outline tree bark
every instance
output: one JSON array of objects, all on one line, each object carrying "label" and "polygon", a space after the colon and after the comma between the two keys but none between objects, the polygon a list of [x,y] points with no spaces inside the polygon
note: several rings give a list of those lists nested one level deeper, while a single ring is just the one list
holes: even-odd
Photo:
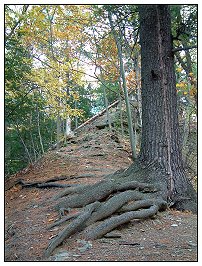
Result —
[{"label": "tree bark", "polygon": [[178,113],[177,105],[176,82],[174,68],[174,59],[172,51],[171,26],[170,12],[168,5],[139,5],[140,23],[141,62],[142,92],[142,139],[140,155],[140,160],[147,164],[155,161],[164,171],[167,179],[168,199],[176,202],[177,199],[186,197],[196,200],[196,195],[188,179],[185,174],[183,166],[182,156],[179,143],[179,136]]}]

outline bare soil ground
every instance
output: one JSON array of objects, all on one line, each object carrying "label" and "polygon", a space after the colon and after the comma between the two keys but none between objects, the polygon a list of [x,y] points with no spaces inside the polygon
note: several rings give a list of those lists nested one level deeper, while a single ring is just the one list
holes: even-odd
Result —
[{"label": "bare soil ground", "polygon": [[5,261],[42,261],[46,260],[53,261],[193,261],[197,261],[197,216],[189,212],[181,212],[174,210],[168,210],[157,215],[152,219],[142,221],[134,220],[126,225],[122,226],[100,239],[91,241],[85,241],[79,233],[68,239],[60,246],[55,250],[53,255],[47,259],[43,258],[43,253],[49,242],[57,233],[61,231],[61,227],[56,227],[51,230],[46,230],[48,226],[59,218],[58,214],[50,204],[49,199],[64,188],[48,188],[44,189],[34,188],[23,188],[19,185],[11,186],[20,178],[27,182],[41,181],[46,181],[54,177],[68,177],[65,179],[56,183],[65,184],[91,184],[102,180],[105,176],[122,168],[127,168],[131,163],[129,143],[119,136],[115,135],[112,137],[106,129],[99,130],[91,127],[77,136],[71,143],[57,151],[50,151],[39,161],[34,165],[12,177],[6,184],[6,188],[12,187],[5,192]]}]

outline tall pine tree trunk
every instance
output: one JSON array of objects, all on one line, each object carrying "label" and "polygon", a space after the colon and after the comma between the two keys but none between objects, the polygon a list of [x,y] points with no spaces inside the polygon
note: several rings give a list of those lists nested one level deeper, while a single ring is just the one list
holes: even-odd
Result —
[{"label": "tall pine tree trunk", "polygon": [[140,155],[140,159],[145,163],[157,162],[160,168],[164,170],[167,180],[168,198],[178,205],[188,204],[189,200],[194,198],[195,202],[195,193],[190,183],[185,174],[183,167],[182,156],[179,143],[179,132],[175,72],[174,71],[174,59],[172,51],[171,26],[170,12],[168,5],[139,5],[140,23],[141,61],[142,93],[142,139]]}]

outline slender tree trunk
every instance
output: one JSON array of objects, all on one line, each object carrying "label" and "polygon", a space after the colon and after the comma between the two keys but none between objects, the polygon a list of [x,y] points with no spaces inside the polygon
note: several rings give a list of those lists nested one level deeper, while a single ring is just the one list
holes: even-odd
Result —
[{"label": "slender tree trunk", "polygon": [[138,63],[139,63],[139,52],[136,52],[136,63],[134,64],[134,68],[136,76],[137,92],[138,111],[138,116],[139,114],[138,120],[137,122],[139,127],[143,126],[142,125],[142,106],[141,91],[141,87],[140,80],[141,72],[140,67]]},{"label": "slender tree trunk", "polygon": [[[33,150],[34,158],[35,162],[37,158],[35,147],[34,142],[32,131],[32,130],[30,130],[30,136]],[[32,125],[32,114],[31,112],[30,121],[30,129]]]},{"label": "slender tree trunk", "polygon": [[[75,128],[79,127],[78,126],[78,118],[79,117],[75,116]],[[74,106],[75,104],[75,109],[77,109],[77,101],[75,101]]]},{"label": "slender tree trunk", "polygon": [[174,200],[185,197],[195,197],[196,195],[190,183],[185,174],[183,166],[182,156],[179,143],[179,136],[178,113],[177,105],[176,82],[174,68],[174,57],[172,53],[171,28],[171,23],[169,5],[139,5],[140,23],[141,62],[142,92],[142,139],[140,156],[141,161],[145,163],[156,162],[165,172],[167,177],[168,199]]},{"label": "slender tree trunk", "polygon": [[125,72],[123,62],[122,53],[122,49],[121,44],[119,38],[120,36],[118,37],[114,29],[114,27],[112,19],[112,15],[110,11],[108,11],[108,17],[112,31],[117,47],[118,51],[118,55],[120,64],[120,72],[122,79],[124,92],[125,98],[126,108],[127,112],[128,124],[130,139],[131,146],[132,152],[132,156],[134,160],[136,157],[136,140],[135,138],[133,129],[131,112],[130,105],[129,101],[127,88],[126,83]]},{"label": "slender tree trunk", "polygon": [[[108,100],[107,98],[105,86],[103,86],[104,104],[105,102],[106,112],[107,118],[109,126],[109,130],[111,131],[112,129],[111,125],[111,121],[108,107]],[[100,68],[101,80],[103,84],[104,82],[102,73],[102,69]]]},{"label": "slender tree trunk", "polygon": [[66,121],[66,131],[65,132],[66,136],[71,136],[72,135],[71,124],[71,120],[69,116],[67,116]]},{"label": "slender tree trunk", "polygon": [[[49,44],[50,42],[50,50],[52,57],[53,61],[54,60],[56,59],[54,54],[53,43],[54,45],[53,38],[53,20],[55,15],[56,7],[55,7],[54,11],[52,15],[52,17],[49,13],[48,9],[46,9],[46,10],[48,17],[50,25],[49,26],[50,40]],[[56,149],[58,150],[60,148],[61,132],[61,119],[59,111],[58,111],[56,123],[57,125],[57,142]],[[61,100],[59,98],[58,102],[59,108],[61,104]]]},{"label": "slender tree trunk", "polygon": [[104,101],[105,103],[107,118],[109,126],[109,130],[111,131],[112,129],[110,116],[108,106],[108,99],[107,98],[105,86],[103,86]]},{"label": "slender tree trunk", "polygon": [[[189,74],[194,70],[192,70],[191,57],[190,53],[187,49],[185,52],[186,60],[186,64],[183,60],[179,52],[175,53],[175,55],[178,61],[179,62],[186,73],[187,77],[188,90],[188,94],[186,96],[187,105],[185,108],[184,126],[183,130],[182,141],[182,150],[183,158],[186,165],[187,152],[187,148],[186,146],[189,134],[190,122],[190,116],[194,108],[195,107],[191,104],[190,93],[191,86],[194,86],[195,89],[197,86],[196,82],[191,78]],[[195,102],[197,107],[197,92],[194,96]],[[182,41],[182,43],[183,47],[184,47],[188,46],[185,41]]]},{"label": "slender tree trunk", "polygon": [[185,111],[184,124],[182,138],[182,154],[184,162],[185,167],[186,166],[188,155],[188,149],[187,144],[189,136],[190,130],[191,115],[193,110],[193,107],[190,102],[190,95],[189,93],[191,85],[189,81],[188,83],[188,93],[186,98],[187,102],[187,106],[185,107]]},{"label": "slender tree trunk", "polygon": [[[191,58],[190,51],[188,50],[183,51],[185,52],[186,62],[184,62],[179,52],[176,52],[175,55],[178,61],[179,62],[186,73],[187,77],[187,79],[189,79],[190,84],[194,86],[194,88],[198,89],[197,88],[197,84],[193,78],[191,76],[190,78],[190,73],[192,73],[193,72]],[[188,45],[186,42],[186,41],[183,40],[182,42],[182,46],[185,47],[189,46]],[[195,102],[197,106],[197,91],[196,94],[194,96]]]},{"label": "slender tree trunk", "polygon": [[41,133],[40,126],[40,113],[39,115],[38,105],[37,108],[37,124],[39,139],[42,152],[42,155],[44,153],[44,149],[43,144]]},{"label": "slender tree trunk", "polygon": [[54,137],[55,133],[54,135],[55,121],[53,120],[51,120],[51,124],[49,129],[50,131],[50,141],[51,145],[52,145],[54,141],[53,142]]},{"label": "slender tree trunk", "polygon": [[119,94],[119,103],[120,117],[121,131],[122,136],[124,136],[124,132],[123,121],[123,117],[122,104],[121,89],[122,91],[121,82],[121,77],[119,80],[119,85],[120,89]]},{"label": "slender tree trunk", "polygon": [[22,143],[28,158],[29,162],[29,163],[33,164],[33,163],[30,152],[29,151],[26,144],[23,139],[20,132],[18,123],[16,126],[16,127],[18,135]]},{"label": "slender tree trunk", "polygon": [[61,119],[59,114],[58,112],[57,121],[57,145],[56,149],[58,150],[60,147],[61,132]]},{"label": "slender tree trunk", "polygon": [[104,83],[102,71],[102,67],[98,67],[97,62],[99,52],[98,51],[98,47],[95,35],[95,31],[93,27],[92,28],[93,32],[93,36],[96,48],[96,55],[95,64],[96,66],[95,71],[95,75],[96,73],[97,68],[101,69],[100,70],[100,78],[101,76],[100,80],[102,84],[103,86],[104,84],[103,89],[104,101],[106,109],[107,118],[109,126],[109,130],[111,131],[112,129],[111,125],[111,121],[108,107],[108,101],[106,93],[105,85]]}]

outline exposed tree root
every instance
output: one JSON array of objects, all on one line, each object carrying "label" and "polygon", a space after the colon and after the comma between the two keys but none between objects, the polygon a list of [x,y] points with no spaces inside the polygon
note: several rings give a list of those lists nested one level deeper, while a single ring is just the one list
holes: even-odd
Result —
[{"label": "exposed tree root", "polygon": [[89,230],[85,237],[88,239],[94,239],[102,237],[104,235],[118,226],[128,222],[132,220],[133,219],[143,219],[148,218],[155,215],[159,209],[157,205],[153,205],[147,209],[143,209],[138,211],[133,211],[124,213],[118,216],[112,217],[108,219],[107,219],[93,230]]},{"label": "exposed tree root", "polygon": [[84,224],[86,221],[90,216],[93,211],[99,204],[99,202],[95,202],[87,206],[86,207],[83,213],[75,219],[73,223],[71,223],[60,232],[57,236],[57,237],[52,240],[49,245],[45,252],[45,256],[48,257],[56,247],[64,241],[64,239],[70,236],[80,230],[81,230],[84,225]]},{"label": "exposed tree root", "polygon": [[29,183],[21,182],[22,188],[28,188],[32,187],[41,188],[51,188],[56,187],[63,188],[70,187],[73,185],[71,184],[63,184],[51,182],[46,183],[42,182],[37,182]]},{"label": "exposed tree root", "polygon": [[145,219],[154,215],[160,210],[165,210],[167,207],[167,203],[162,198],[159,193],[160,187],[156,185],[134,181],[108,179],[92,185],[80,185],[76,187],[71,187],[64,190],[54,197],[54,200],[60,200],[56,207],[60,211],[64,209],[79,208],[84,208],[78,213],[69,215],[56,222],[48,228],[60,225],[65,222],[69,221],[68,225],[51,241],[45,253],[45,256],[49,256],[57,246],[61,244],[68,237],[78,232],[83,230],[84,237],[88,239],[93,239],[101,237],[115,228],[120,225],[128,222],[134,219]]},{"label": "exposed tree root", "polygon": [[[56,206],[58,210],[62,208],[71,208],[82,207],[91,203],[98,200],[102,200],[104,199],[112,193],[131,189],[138,189],[143,192],[154,192],[158,191],[158,187],[154,185],[146,183],[142,183],[134,181],[126,182],[120,181],[116,182],[113,180],[104,180],[91,186],[85,186],[77,188],[71,188],[66,190],[66,195],[71,194],[66,199],[60,201]],[[76,195],[71,195],[74,193],[76,193]]]},{"label": "exposed tree root", "polygon": [[73,214],[66,216],[52,224],[47,227],[47,229],[50,229],[56,226],[60,225],[65,222],[71,220],[73,218],[75,218],[79,216],[81,214],[78,213],[74,213],[76,214]]},{"label": "exposed tree root", "polygon": [[79,185],[75,187],[71,186],[73,187],[69,187],[56,195],[53,197],[53,200],[56,200],[63,197],[71,194],[78,193],[84,189],[86,186],[86,188],[90,186],[88,185]]},{"label": "exposed tree root", "polygon": [[[77,233],[82,231],[83,237],[87,239],[95,239],[103,236],[120,225],[127,223],[134,219],[146,219],[153,216],[159,211],[165,210],[168,206],[167,197],[168,193],[167,186],[167,177],[158,169],[154,166],[149,166],[146,168],[138,167],[137,165],[124,171],[109,176],[100,182],[92,185],[79,185],[76,187],[70,187],[65,189],[52,199],[56,204],[56,209],[60,212],[65,209],[69,210],[76,208],[82,208],[77,213],[71,214],[71,212],[60,220],[55,222],[50,228],[60,225],[67,222],[68,223],[58,235],[58,236],[51,241],[45,253],[45,256],[49,256],[57,246],[61,244],[65,239]],[[145,181],[140,183],[139,180]]]},{"label": "exposed tree root", "polygon": [[58,187],[62,188],[76,186],[78,185],[70,184],[65,184],[55,183],[55,181],[63,180],[67,179],[71,179],[68,177],[60,176],[62,177],[57,177],[44,181],[26,182],[22,179],[15,180],[15,181],[10,184],[7,184],[6,182],[6,190],[7,190],[13,187],[13,186],[20,185],[22,186],[22,188],[36,187],[37,188],[45,188]]}]

